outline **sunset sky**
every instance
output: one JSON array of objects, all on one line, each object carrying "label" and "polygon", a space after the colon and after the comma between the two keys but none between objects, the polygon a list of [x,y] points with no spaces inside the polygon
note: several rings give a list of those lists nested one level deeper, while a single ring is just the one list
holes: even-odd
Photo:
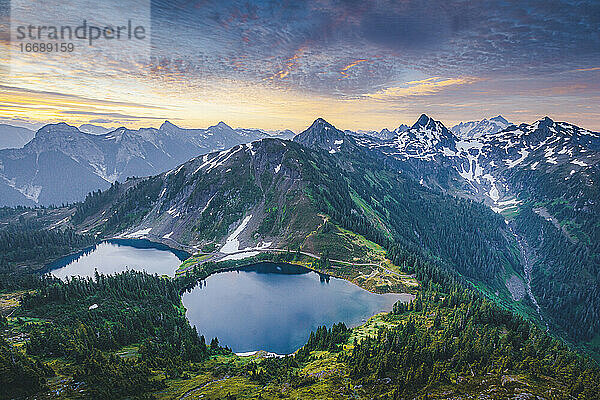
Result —
[{"label": "sunset sky", "polygon": [[[512,122],[531,122],[544,116],[600,131],[600,1],[384,1],[327,0],[245,1],[171,0],[117,1],[125,5],[114,20],[148,21],[149,47],[130,50],[118,49],[119,55],[90,48],[69,54],[19,56],[8,36],[9,24],[28,23],[27,8],[14,18],[15,1],[0,0],[3,25],[0,78],[0,121],[44,123],[62,121],[74,124],[90,122],[107,126],[159,126],[165,118],[182,127],[204,127],[223,121],[234,127],[301,130],[319,116],[344,129],[369,129],[394,128],[402,123],[411,124],[424,112],[450,126],[458,122],[502,115]],[[63,0],[60,11],[44,18],[60,20],[67,9],[92,10],[99,1]],[[40,9],[32,6],[31,13],[41,13]]]}]

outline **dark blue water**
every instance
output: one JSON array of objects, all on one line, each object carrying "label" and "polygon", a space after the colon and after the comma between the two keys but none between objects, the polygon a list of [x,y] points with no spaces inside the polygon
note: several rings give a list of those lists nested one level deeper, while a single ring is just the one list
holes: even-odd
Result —
[{"label": "dark blue water", "polygon": [[183,296],[183,303],[187,310],[186,314],[191,324],[196,326],[198,333],[205,336],[208,341],[215,336],[219,338],[221,345],[228,346],[238,353],[262,350],[283,354],[292,353],[306,342],[311,331],[322,325],[330,326],[343,320],[348,326],[356,326],[378,312],[389,311],[397,300],[409,301],[414,296],[407,294],[373,294],[345,280],[334,278],[326,278],[316,273],[300,267],[264,263],[236,271],[215,274]]},{"label": "dark blue water", "polygon": [[77,253],[67,256],[48,264],[46,270],[56,277],[63,278],[76,275],[84,277],[93,277],[96,271],[103,274],[112,274],[128,270],[144,271],[154,274],[173,276],[181,261],[189,257],[188,253],[172,249],[165,245],[148,241],[144,239],[117,239],[102,242],[99,244],[85,249]]}]

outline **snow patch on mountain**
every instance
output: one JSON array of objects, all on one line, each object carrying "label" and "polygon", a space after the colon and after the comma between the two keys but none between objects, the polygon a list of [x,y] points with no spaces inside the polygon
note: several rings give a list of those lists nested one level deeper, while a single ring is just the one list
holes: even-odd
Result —
[{"label": "snow patch on mountain", "polygon": [[577,165],[584,167],[586,167],[589,165],[584,162],[579,160],[572,160],[571,163]]},{"label": "snow patch on mountain", "polygon": [[227,254],[234,253],[239,251],[239,243],[238,236],[243,232],[252,217],[252,213],[243,219],[241,223],[232,233],[226,240],[225,244],[221,247],[220,252]]},{"label": "snow patch on mountain", "polygon": [[21,193],[27,198],[32,200],[37,203],[40,195],[43,188],[43,186],[31,184],[24,184],[26,185],[18,186],[12,186],[16,189]]},{"label": "snow patch on mountain", "polygon": [[126,235],[125,236],[125,237],[130,238],[140,238],[145,236],[149,234],[152,229],[153,228],[144,228],[128,234]]},{"label": "snow patch on mountain", "polygon": [[504,160],[507,164],[508,168],[513,168],[517,165],[523,162],[527,157],[529,153],[530,152],[524,149],[520,149],[519,151],[520,157],[517,159],[513,161],[514,160]]}]

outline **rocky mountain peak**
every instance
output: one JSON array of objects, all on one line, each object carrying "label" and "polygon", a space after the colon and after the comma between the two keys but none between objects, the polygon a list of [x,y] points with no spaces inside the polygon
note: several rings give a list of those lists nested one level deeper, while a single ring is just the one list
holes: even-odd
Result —
[{"label": "rocky mountain peak", "polygon": [[346,137],[345,133],[326,121],[322,118],[317,118],[309,128],[297,135],[294,139],[294,141],[313,148],[318,147],[322,148],[328,151],[332,154],[340,150],[340,146],[344,141]]},{"label": "rocky mountain peak", "polygon": [[213,126],[222,129],[232,129],[231,127],[224,122],[222,121],[220,121],[217,125]]},{"label": "rocky mountain peak", "polygon": [[459,124],[452,127],[451,130],[457,137],[464,139],[477,139],[486,135],[498,133],[513,124],[500,115],[492,118],[459,123]]},{"label": "rocky mountain peak", "polygon": [[435,121],[425,114],[421,114],[421,115],[411,128],[427,127],[435,123]]},{"label": "rocky mountain peak", "polygon": [[422,114],[419,118],[413,125],[411,128],[404,132],[408,135],[413,135],[417,137],[425,137],[429,139],[436,139],[442,141],[448,140],[455,141],[458,139],[444,126],[444,124],[431,118],[425,114]]},{"label": "rocky mountain peak", "polygon": [[547,116],[545,116],[545,117],[538,121],[540,126],[552,126],[554,123],[554,121],[550,118]]},{"label": "rocky mountain peak", "polygon": [[311,125],[308,129],[311,130],[318,130],[326,128],[335,129],[335,127],[322,118],[317,118]]},{"label": "rocky mountain peak", "polygon": [[439,135],[450,138],[454,138],[454,135],[439,121],[433,119],[425,114],[422,114],[417,121],[413,124],[411,128],[407,129],[406,132],[411,132],[409,131],[417,132],[415,131],[423,132],[427,131],[430,134]]},{"label": "rocky mountain peak", "polygon": [[489,121],[498,123],[506,125],[510,124],[508,120],[507,120],[501,115],[499,115],[495,117],[489,119]]},{"label": "rocky mountain peak", "polygon": [[44,126],[37,131],[35,136],[36,138],[53,136],[58,135],[64,135],[83,134],[77,127],[69,125],[65,122],[61,122],[56,124],[49,124]]},{"label": "rocky mountain peak", "polygon": [[312,123],[310,127],[295,137],[298,138],[314,136],[320,138],[327,138],[344,136],[344,133],[333,126],[322,118],[318,118]]},{"label": "rocky mountain peak", "polygon": [[167,120],[166,119],[160,127],[159,130],[163,131],[165,130],[176,129],[180,129],[176,125]]},{"label": "rocky mountain peak", "polygon": [[405,124],[401,124],[393,131],[397,134],[403,132],[411,128],[409,126]]}]

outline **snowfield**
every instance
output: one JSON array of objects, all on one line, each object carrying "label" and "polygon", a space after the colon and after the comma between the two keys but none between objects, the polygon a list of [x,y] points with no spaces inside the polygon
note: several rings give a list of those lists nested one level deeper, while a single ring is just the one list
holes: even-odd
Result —
[{"label": "snowfield", "polygon": [[234,253],[239,251],[239,242],[237,238],[244,230],[252,217],[252,214],[245,217],[241,223],[234,231],[226,240],[225,244],[221,247],[220,252],[222,253],[229,254]]}]

